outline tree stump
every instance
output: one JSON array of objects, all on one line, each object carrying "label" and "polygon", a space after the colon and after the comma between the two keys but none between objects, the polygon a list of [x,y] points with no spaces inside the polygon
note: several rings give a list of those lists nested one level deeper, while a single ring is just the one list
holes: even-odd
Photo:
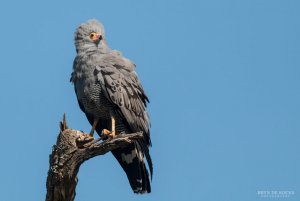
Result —
[{"label": "tree stump", "polygon": [[96,156],[103,155],[117,148],[126,146],[135,140],[143,137],[142,132],[127,134],[120,134],[112,139],[101,141],[101,138],[97,139],[93,139],[81,131],[68,128],[65,116],[64,114],[63,120],[60,124],[60,132],[57,138],[57,143],[53,145],[52,152],[49,157],[49,162],[50,164],[47,178],[46,187],[47,188],[46,201],[74,201],[76,193],[75,189],[78,181],[77,174],[82,163]]}]

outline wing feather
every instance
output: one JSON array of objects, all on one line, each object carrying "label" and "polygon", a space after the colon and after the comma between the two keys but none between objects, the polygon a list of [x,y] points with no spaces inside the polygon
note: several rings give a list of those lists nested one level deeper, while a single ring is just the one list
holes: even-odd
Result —
[{"label": "wing feather", "polygon": [[[150,133],[149,129],[150,125],[150,120],[146,109],[147,103],[149,101],[135,71],[135,65],[130,61],[122,57],[121,54],[113,54],[97,55],[90,59],[94,61],[92,65],[96,63],[94,70],[94,77],[100,85],[105,96],[114,106],[118,114],[120,114],[122,119],[126,121],[130,129],[134,132],[143,131],[145,138],[137,140],[137,142],[141,150],[145,155],[149,166],[151,177],[152,179],[153,169],[152,161],[149,152],[149,146],[151,146]],[[71,80],[75,83],[76,77],[73,72]],[[121,154],[115,150],[114,154],[117,158]],[[79,100],[80,107],[84,112],[84,108]],[[93,122],[90,116],[87,116],[91,124]],[[79,72],[78,71],[76,75],[80,77]],[[126,168],[125,173],[129,174]],[[119,161],[122,166],[123,163]]]},{"label": "wing feather", "polygon": [[150,123],[146,109],[146,105],[149,101],[146,95],[135,71],[135,65],[127,59],[123,58],[120,54],[109,54],[102,58],[102,65],[96,68],[95,73],[96,77],[100,83],[103,90],[106,91],[106,96],[110,102],[114,104],[119,112],[124,118],[130,127],[133,132],[143,131],[145,135],[145,141],[147,145],[151,144],[150,139],[150,135],[149,131]]}]

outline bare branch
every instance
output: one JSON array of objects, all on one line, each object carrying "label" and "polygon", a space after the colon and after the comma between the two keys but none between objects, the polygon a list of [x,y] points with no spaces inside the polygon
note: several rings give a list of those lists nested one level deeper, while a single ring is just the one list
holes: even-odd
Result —
[{"label": "bare branch", "polygon": [[142,132],[140,132],[129,134],[121,134],[110,140],[101,141],[101,139],[95,139],[91,138],[86,134],[80,131],[71,129],[68,128],[65,115],[64,114],[63,120],[60,124],[60,132],[57,138],[56,145],[53,146],[51,155],[49,157],[49,163],[50,163],[46,185],[47,189],[46,201],[74,201],[76,193],[75,190],[78,181],[77,174],[81,164],[93,157],[106,154],[108,152],[120,147],[126,146],[134,141],[143,137]]}]

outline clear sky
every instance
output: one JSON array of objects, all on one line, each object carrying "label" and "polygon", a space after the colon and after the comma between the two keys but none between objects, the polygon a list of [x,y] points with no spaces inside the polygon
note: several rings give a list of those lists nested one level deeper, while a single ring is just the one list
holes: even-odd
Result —
[{"label": "clear sky", "polygon": [[[150,195],[141,196],[133,194],[124,173],[111,154],[89,160],[80,168],[76,201],[116,200],[199,201],[229,201],[280,200],[289,201],[300,200],[300,78],[300,2],[295,0],[205,0],[161,0],[141,1],[137,0],[41,1],[0,1],[0,48],[1,62],[0,70],[1,109],[0,184],[0,201],[29,201],[44,200],[46,192],[45,182],[49,165],[48,158],[59,131],[58,123],[65,111],[71,128],[89,131],[90,126],[78,105],[72,85],[69,81],[75,51],[73,38],[76,27],[87,19],[96,18],[104,23],[107,41],[111,48],[120,50],[128,58],[137,63],[137,71],[151,102],[149,107],[152,123],[152,155],[154,164],[153,191]],[[259,195],[260,191],[293,192],[288,198],[265,198]]]}]

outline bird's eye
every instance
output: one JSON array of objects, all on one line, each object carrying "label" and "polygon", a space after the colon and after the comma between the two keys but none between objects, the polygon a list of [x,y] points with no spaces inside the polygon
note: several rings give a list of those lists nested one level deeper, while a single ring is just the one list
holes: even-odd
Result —
[{"label": "bird's eye", "polygon": [[96,34],[97,33],[92,32],[94,33],[90,33],[90,38],[93,39],[94,39],[94,38]]}]

